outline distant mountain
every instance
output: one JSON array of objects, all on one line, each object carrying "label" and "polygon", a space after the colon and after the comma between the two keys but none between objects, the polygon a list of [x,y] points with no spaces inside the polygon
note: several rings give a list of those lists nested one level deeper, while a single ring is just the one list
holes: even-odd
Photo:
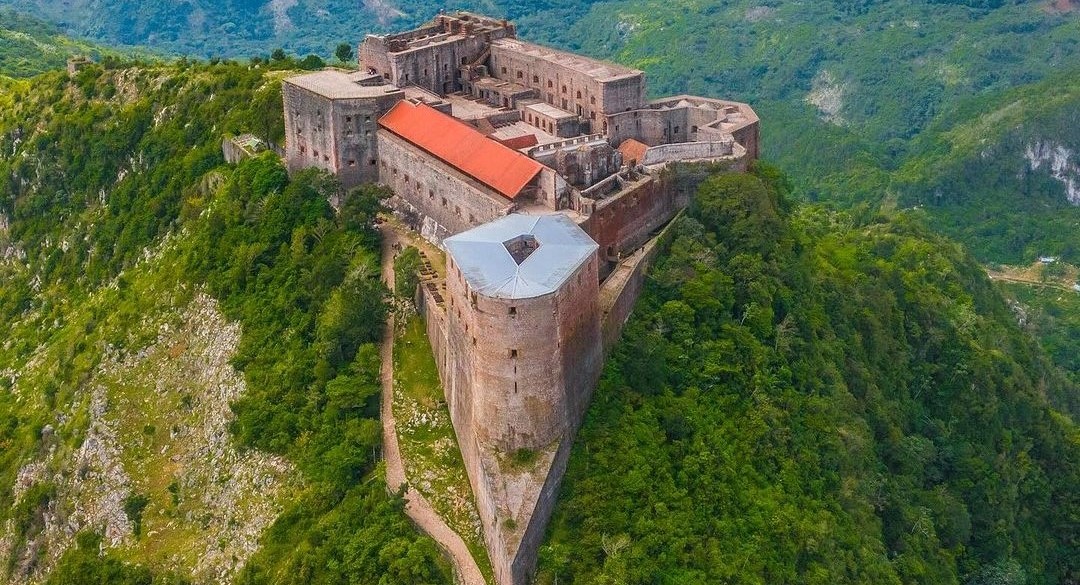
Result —
[{"label": "distant mountain", "polygon": [[972,100],[939,119],[911,145],[910,153],[892,176],[887,197],[895,197],[901,206],[925,206],[932,225],[965,243],[983,261],[1028,264],[1040,257],[1050,256],[1080,264],[1080,73],[1056,75],[1043,82]]}]

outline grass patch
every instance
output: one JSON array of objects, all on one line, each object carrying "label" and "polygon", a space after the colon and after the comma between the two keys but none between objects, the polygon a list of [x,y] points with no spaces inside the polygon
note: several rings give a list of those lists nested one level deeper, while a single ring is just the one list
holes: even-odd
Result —
[{"label": "grass patch", "polygon": [[487,580],[493,583],[493,573],[483,540],[480,521],[441,386],[433,354],[427,339],[423,319],[413,314],[397,329],[394,346],[394,410],[401,453],[407,479],[431,504],[437,513],[462,537]]}]

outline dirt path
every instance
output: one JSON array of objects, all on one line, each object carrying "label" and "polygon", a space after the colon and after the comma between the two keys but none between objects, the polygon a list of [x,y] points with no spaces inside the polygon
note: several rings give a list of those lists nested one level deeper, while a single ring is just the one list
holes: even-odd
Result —
[{"label": "dirt path", "polygon": [[[405,494],[406,513],[424,532],[433,538],[452,562],[458,583],[462,585],[487,585],[478,566],[461,537],[449,527],[417,491],[408,486]],[[382,392],[381,417],[383,429],[383,451],[386,462],[386,476],[389,489],[396,492],[406,481],[396,430],[396,423],[393,413],[393,360],[394,318],[392,314],[388,319],[381,351],[381,370]],[[383,235],[382,254],[382,277],[392,291],[394,280],[393,264],[395,251],[393,246],[401,241],[395,231],[384,224],[381,230]]]},{"label": "dirt path", "polygon": [[991,280],[1001,281],[1039,287],[1052,288],[1068,292],[1076,292],[1076,291],[1060,283],[1052,281],[1041,281],[1022,277],[1010,276],[997,272],[987,270],[987,274]]}]

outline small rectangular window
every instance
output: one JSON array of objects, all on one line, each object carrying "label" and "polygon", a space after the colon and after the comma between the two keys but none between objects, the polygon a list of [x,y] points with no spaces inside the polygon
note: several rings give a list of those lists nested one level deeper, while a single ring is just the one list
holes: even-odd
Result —
[{"label": "small rectangular window", "polygon": [[516,306],[510,306],[508,310],[508,314],[512,316],[516,316],[517,312]]},{"label": "small rectangular window", "polygon": [[355,167],[356,165],[356,161],[351,159],[348,162],[348,166],[351,167]]},{"label": "small rectangular window", "polygon": [[510,349],[509,352],[509,357],[513,358],[517,358],[518,356],[518,350],[516,349]]}]

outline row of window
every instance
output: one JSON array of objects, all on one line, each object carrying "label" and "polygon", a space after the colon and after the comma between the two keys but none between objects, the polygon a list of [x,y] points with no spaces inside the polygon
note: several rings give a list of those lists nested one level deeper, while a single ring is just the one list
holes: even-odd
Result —
[{"label": "row of window", "polygon": [[[540,79],[538,75],[532,75],[532,83],[539,87]],[[524,72],[520,70],[516,70],[516,77],[520,80],[524,80]],[[547,79],[546,84],[548,89],[554,89],[554,84],[553,80]],[[561,93],[565,96],[568,92],[568,88],[565,84],[561,84]],[[582,99],[582,90],[575,90],[575,96],[578,100]],[[589,101],[592,106],[596,104],[596,96],[589,96]],[[501,67],[501,72],[504,76],[508,74],[507,67]]]},{"label": "row of window", "polygon": [[[318,150],[314,149],[312,151],[312,157],[318,161],[320,154]],[[306,154],[307,150],[306,146],[301,145],[299,148],[300,154]],[[329,162],[329,156],[325,154],[321,156],[324,162]]]},{"label": "row of window", "polygon": [[[413,181],[408,173],[402,173],[402,177],[406,190],[411,182],[414,186],[414,191],[418,196],[422,191],[421,186],[421,182],[418,180]],[[457,217],[463,218],[463,214],[459,205],[454,205],[454,212]],[[441,206],[448,209],[449,205],[446,197],[441,197]],[[389,167],[392,176],[397,176],[399,172],[398,167]],[[476,218],[471,212],[468,216],[468,221],[472,224],[476,224]],[[434,201],[435,195],[433,190],[428,189],[428,194],[429,200]],[[384,160],[381,164],[383,171],[387,170],[388,166]],[[370,163],[374,166],[375,162],[373,158]]]}]

